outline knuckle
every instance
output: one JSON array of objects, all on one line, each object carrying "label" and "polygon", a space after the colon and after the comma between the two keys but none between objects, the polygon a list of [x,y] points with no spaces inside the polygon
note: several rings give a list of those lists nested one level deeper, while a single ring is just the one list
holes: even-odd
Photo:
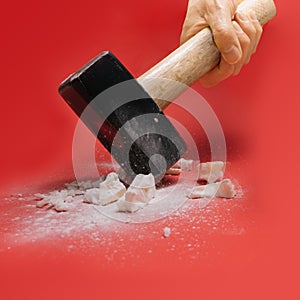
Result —
[{"label": "knuckle", "polygon": [[241,43],[244,47],[249,47],[251,43],[251,38],[245,34],[241,37],[240,41]]},{"label": "knuckle", "polygon": [[229,28],[230,27],[224,24],[219,24],[215,26],[213,32],[214,30],[214,34],[215,36],[230,37],[232,34],[232,30]]},{"label": "knuckle", "polygon": [[221,52],[226,50],[231,47],[232,44],[236,44],[236,35],[232,29],[229,26],[220,24],[222,25],[218,25],[213,29],[213,33],[214,39],[218,47]]},{"label": "knuckle", "polygon": [[260,36],[263,32],[263,30],[262,26],[259,25],[257,29],[257,32]]}]

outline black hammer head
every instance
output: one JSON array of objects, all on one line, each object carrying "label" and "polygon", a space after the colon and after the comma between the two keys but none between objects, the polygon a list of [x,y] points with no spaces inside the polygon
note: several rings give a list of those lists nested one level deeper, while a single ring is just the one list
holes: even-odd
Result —
[{"label": "black hammer head", "polygon": [[129,177],[133,179],[137,174],[147,174],[151,173],[159,180],[167,170],[176,162],[186,150],[186,145],[178,133],[154,101],[143,88],[111,52],[106,51],[97,56],[78,71],[67,78],[59,87],[59,93],[80,118],[113,156]]}]

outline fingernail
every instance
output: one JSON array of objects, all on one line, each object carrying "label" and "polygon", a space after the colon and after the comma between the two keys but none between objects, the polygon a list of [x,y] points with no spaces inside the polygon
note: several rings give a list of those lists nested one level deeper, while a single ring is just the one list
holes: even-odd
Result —
[{"label": "fingernail", "polygon": [[238,61],[240,60],[241,56],[241,52],[239,48],[237,46],[233,45],[229,48],[229,49],[223,52],[223,56],[226,61],[230,64],[234,64]]}]

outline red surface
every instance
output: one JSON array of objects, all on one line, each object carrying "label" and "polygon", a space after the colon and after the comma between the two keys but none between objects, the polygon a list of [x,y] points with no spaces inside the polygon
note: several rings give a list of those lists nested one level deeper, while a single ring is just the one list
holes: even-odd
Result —
[{"label": "red surface", "polygon": [[[205,90],[196,84],[195,88],[208,100],[221,121],[228,144],[228,159],[231,163],[231,174],[249,191],[230,213],[221,206],[214,207],[210,213],[211,217],[218,215],[223,220],[230,219],[229,229],[244,229],[240,232],[227,233],[200,225],[192,232],[193,217],[201,218],[201,213],[193,212],[171,223],[173,233],[169,239],[161,239],[161,231],[167,221],[160,221],[144,225],[130,225],[126,231],[119,231],[102,236],[104,244],[93,243],[89,232],[66,238],[55,236],[13,246],[4,239],[0,239],[0,290],[2,299],[100,299],[154,299],[299,299],[299,202],[297,193],[299,172],[299,143],[298,139],[299,113],[298,79],[299,75],[299,46],[298,1],[277,0],[278,17],[267,26],[257,53],[238,77],[232,78],[212,89]],[[1,63],[2,110],[1,117],[1,194],[26,191],[30,188],[56,185],[71,176],[72,161],[71,150],[73,133],[77,119],[57,94],[57,87],[67,74],[74,71],[103,49],[112,50],[137,77],[178,45],[179,35],[185,12],[186,1],[163,0],[148,2],[134,1],[59,1],[41,2],[31,0],[23,2],[7,2],[3,4],[0,22],[2,30]],[[6,227],[12,233],[17,225],[12,222],[12,217],[27,214],[19,201],[8,202],[3,199],[0,206],[1,213],[0,234],[4,236]],[[72,251],[66,251],[71,239],[76,248]],[[171,116],[179,115],[173,107],[168,111]],[[110,255],[115,246],[117,251],[114,255]],[[200,138],[194,131],[195,140]],[[176,250],[170,251],[174,244]]]}]

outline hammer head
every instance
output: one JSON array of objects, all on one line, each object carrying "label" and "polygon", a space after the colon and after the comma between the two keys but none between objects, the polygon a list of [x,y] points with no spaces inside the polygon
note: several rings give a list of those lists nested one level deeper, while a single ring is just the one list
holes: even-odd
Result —
[{"label": "hammer head", "polygon": [[131,180],[138,174],[147,174],[152,173],[158,181],[164,174],[182,155],[186,149],[186,145],[176,130],[154,101],[115,56],[110,52],[106,51],[96,57],[76,72],[63,81],[59,88],[59,92],[64,99],[85,124],[113,156]]}]

